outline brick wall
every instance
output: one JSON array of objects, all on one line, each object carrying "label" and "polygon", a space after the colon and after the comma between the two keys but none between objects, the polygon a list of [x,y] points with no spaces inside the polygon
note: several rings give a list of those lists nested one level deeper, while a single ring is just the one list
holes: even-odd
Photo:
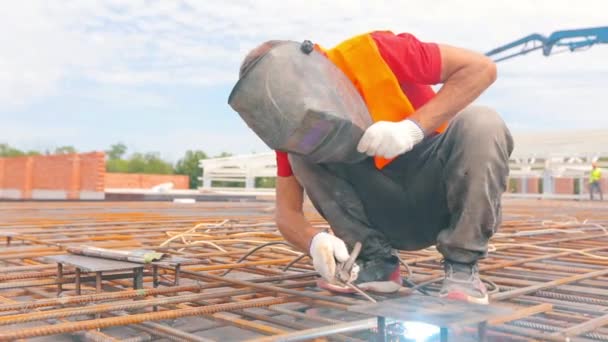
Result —
[{"label": "brick wall", "polygon": [[113,173],[106,173],[105,178],[105,189],[148,189],[160,184],[170,182],[174,184],[174,189],[189,189],[189,177],[184,175],[168,175],[146,174]]},{"label": "brick wall", "polygon": [[104,152],[93,152],[91,153],[45,156],[35,156],[4,158],[0,158],[0,198],[11,199],[104,199],[104,189],[105,157]]},{"label": "brick wall", "polygon": [[516,192],[521,193],[525,192],[524,191],[524,183],[523,185],[524,181],[526,185],[526,192],[524,193],[531,194],[536,194],[540,192],[538,190],[539,178],[518,178],[517,181],[517,187]]},{"label": "brick wall", "polygon": [[569,195],[574,194],[574,184],[575,180],[572,178],[554,178],[554,190],[555,194],[565,194]]},{"label": "brick wall", "polygon": [[527,193],[529,193],[536,194],[540,192],[539,186],[540,182],[540,178],[528,178],[527,181]]},{"label": "brick wall", "polygon": [[539,187],[540,179],[536,177],[530,177],[526,178],[516,178],[515,181],[516,187],[515,192],[518,193],[523,193],[524,187],[524,181],[527,187],[525,193],[530,194],[538,194],[539,192]]}]

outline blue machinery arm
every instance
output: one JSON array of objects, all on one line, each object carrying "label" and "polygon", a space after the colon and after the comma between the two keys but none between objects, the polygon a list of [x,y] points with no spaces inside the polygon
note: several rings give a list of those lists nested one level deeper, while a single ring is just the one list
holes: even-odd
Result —
[{"label": "blue machinery arm", "polygon": [[[542,49],[543,55],[548,56],[555,52],[554,47],[565,47],[573,52],[583,48],[588,48],[596,44],[608,44],[608,26],[604,27],[600,27],[570,30],[555,31],[547,37],[539,34],[532,34],[487,52],[485,56],[492,56],[510,52],[510,54],[501,56],[495,59],[496,62],[508,59],[519,55],[523,55],[536,50]],[[512,52],[517,48],[522,48],[518,51]]]}]

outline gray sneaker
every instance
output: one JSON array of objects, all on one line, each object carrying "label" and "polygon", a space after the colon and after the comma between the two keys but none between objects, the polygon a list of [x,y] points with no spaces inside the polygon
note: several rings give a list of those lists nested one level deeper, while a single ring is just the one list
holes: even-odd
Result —
[{"label": "gray sneaker", "polygon": [[488,304],[489,302],[486,287],[480,278],[477,263],[473,264],[468,264],[458,263],[447,260],[444,263],[445,276],[442,288],[439,293],[440,297],[449,299],[469,302],[479,304]]}]

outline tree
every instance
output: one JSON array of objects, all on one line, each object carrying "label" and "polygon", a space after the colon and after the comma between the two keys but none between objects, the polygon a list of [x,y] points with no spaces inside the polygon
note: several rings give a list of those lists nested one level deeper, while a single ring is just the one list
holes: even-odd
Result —
[{"label": "tree", "polygon": [[133,153],[129,159],[128,158],[127,167],[127,172],[132,173],[144,173],[146,166],[146,161],[144,155],[141,153]]},{"label": "tree", "polygon": [[62,146],[55,148],[54,154],[58,155],[63,154],[72,154],[77,153],[77,150],[72,146]]},{"label": "tree", "polygon": [[214,158],[218,158],[231,157],[232,155],[231,153],[225,152],[221,152],[220,154],[214,157]]},{"label": "tree", "polygon": [[127,172],[132,173],[159,174],[173,174],[173,167],[170,163],[165,161],[161,159],[158,153],[149,152],[145,154],[139,153],[134,153],[128,160]]},{"label": "tree", "polygon": [[276,177],[256,177],[255,180],[255,187],[258,188],[276,188]]},{"label": "tree", "polygon": [[124,143],[120,142],[112,145],[111,144],[110,149],[105,151],[107,155],[109,160],[117,160],[122,159],[125,154],[127,150],[127,146]]},{"label": "tree", "polygon": [[128,159],[124,158],[127,151],[127,147],[124,143],[120,142],[110,146],[110,147],[106,152],[107,157],[106,164],[106,172],[129,173],[162,174],[173,174],[173,168],[172,164],[162,159],[158,153],[151,152],[147,153],[133,153]]},{"label": "tree", "polygon": [[0,144],[0,157],[13,157],[20,156],[24,155],[24,153],[18,149],[14,148],[7,144],[3,143],[4,144]]},{"label": "tree", "polygon": [[128,160],[120,159],[108,159],[106,162],[106,170],[107,172],[120,173],[125,173],[129,172],[129,162]]},{"label": "tree", "polygon": [[40,155],[41,153],[37,151],[33,150],[27,151],[23,151],[13,147],[5,143],[1,143],[3,144],[0,144],[0,157],[14,157],[25,156]]},{"label": "tree", "polygon": [[199,166],[199,161],[203,159],[207,159],[207,156],[205,152],[198,150],[194,151],[188,150],[183,158],[177,162],[174,170],[176,174],[189,175],[189,185],[191,189],[195,189],[200,186],[200,182],[198,178],[202,175],[202,170]]},{"label": "tree", "polygon": [[144,173],[157,174],[172,174],[174,173],[172,164],[168,162],[161,159],[160,154],[155,152],[149,152],[144,155],[145,166],[144,167]]}]

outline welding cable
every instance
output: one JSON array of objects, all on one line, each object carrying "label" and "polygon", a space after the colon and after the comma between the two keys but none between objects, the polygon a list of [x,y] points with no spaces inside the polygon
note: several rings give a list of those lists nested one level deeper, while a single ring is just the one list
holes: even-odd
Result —
[{"label": "welding cable", "polygon": [[424,282],[417,284],[411,283],[415,285],[411,287],[412,292],[413,291],[417,291],[422,293],[426,295],[429,295],[425,288],[429,285],[430,285],[443,279],[443,276],[439,276],[441,277],[436,277]]},{"label": "welding cable", "polygon": [[402,277],[402,281],[410,288],[414,291],[414,289],[421,293],[425,295],[430,295],[430,293],[426,291],[423,287],[417,287],[417,285],[410,279],[413,277],[413,273],[411,269],[407,263],[402,259],[398,253],[396,253],[396,255],[399,261],[406,269],[408,273],[408,277]]},{"label": "welding cable", "polygon": [[308,256],[308,254],[301,254],[301,255],[297,257],[293,260],[288,263],[283,270],[283,272],[285,272],[295,264],[300,261],[304,258]]},{"label": "welding cable", "polygon": [[485,283],[486,285],[490,285],[488,286],[486,286],[488,295],[492,295],[500,292],[500,287],[494,282],[488,279],[484,279],[483,277],[480,277],[481,281]]},{"label": "welding cable", "polygon": [[[282,244],[292,248],[294,248],[293,245],[283,241],[271,241],[255,247],[253,248],[240,258],[236,261],[237,264],[245,260],[245,259],[259,250],[265,247],[269,246]],[[232,271],[232,269],[228,269],[220,276],[225,276]]]},{"label": "welding cable", "polygon": [[160,244],[160,248],[170,243],[176,239],[181,239],[184,244],[187,244],[184,238],[186,235],[194,233],[198,229],[202,227],[206,227],[207,231],[213,228],[219,228],[223,227],[227,223],[231,223],[232,221],[231,219],[227,219],[218,224],[214,224],[213,226],[209,227],[209,223],[198,223],[193,227],[184,232],[179,233],[173,232],[165,232],[170,238],[166,240]]},{"label": "welding cable", "polygon": [[[410,281],[410,283],[414,285],[409,288],[413,291],[417,291],[425,295],[431,295],[427,291],[426,287],[432,284],[442,280],[445,276],[439,276],[418,284],[416,284]],[[481,277],[480,276],[480,280],[488,286],[486,286],[488,295],[496,294],[496,293],[500,292],[500,287],[494,282],[488,279]]]},{"label": "welding cable", "polygon": [[[272,241],[256,247],[252,249],[239,259],[236,263],[239,263],[243,261],[249,256],[261,249],[265,247],[280,244],[286,245],[294,249],[294,246],[286,242],[280,241]],[[355,285],[350,283],[345,284],[350,287],[365,298],[373,303],[378,302],[366,292]],[[299,261],[308,256],[307,254],[301,254],[289,263],[283,270],[283,272],[287,271],[289,268]],[[225,276],[233,269],[228,269],[220,276]],[[411,273],[408,266],[407,270]]]},{"label": "welding cable", "polygon": [[398,253],[396,253],[396,255],[399,261],[406,269],[408,273],[407,279],[412,278],[413,274],[413,271],[412,273],[411,269],[407,263],[402,259]]}]

